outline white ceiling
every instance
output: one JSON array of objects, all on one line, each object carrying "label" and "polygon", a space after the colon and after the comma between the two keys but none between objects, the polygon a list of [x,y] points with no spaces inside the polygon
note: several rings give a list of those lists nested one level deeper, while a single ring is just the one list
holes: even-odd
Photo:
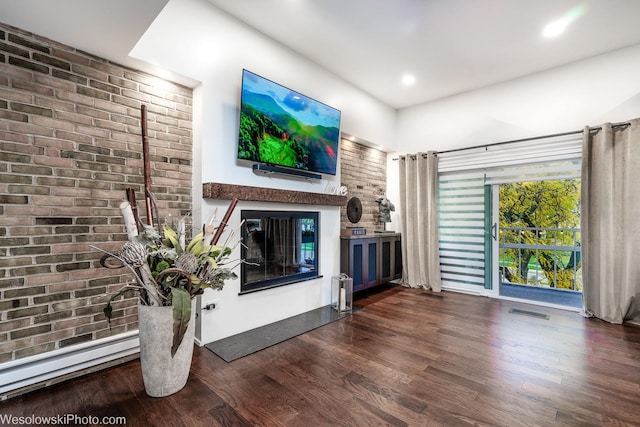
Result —
[{"label": "white ceiling", "polygon": [[[400,108],[494,84],[635,44],[640,43],[640,0],[266,0],[208,0],[213,4],[314,61],[393,107]],[[542,30],[549,22],[560,18],[575,7],[583,7],[584,14],[573,22],[564,35],[552,40],[541,37]],[[415,85],[407,88],[400,83],[401,77],[406,71],[414,74],[417,80]]]},{"label": "white ceiling", "polygon": [[[640,0],[277,0],[207,0],[217,7],[304,56],[394,108],[402,108],[505,81],[618,49],[640,43]],[[146,69],[126,56],[168,0],[131,1],[127,0],[0,0],[0,21],[124,64]],[[540,34],[545,25],[564,16],[572,10],[582,11],[562,36],[547,40]],[[402,75],[408,72],[414,74],[417,80],[413,86],[405,87],[400,82]]]}]

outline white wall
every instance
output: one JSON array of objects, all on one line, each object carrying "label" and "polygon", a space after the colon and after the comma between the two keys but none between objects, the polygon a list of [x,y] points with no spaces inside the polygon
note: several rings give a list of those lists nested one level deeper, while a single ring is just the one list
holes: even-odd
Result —
[{"label": "white wall", "polygon": [[[342,114],[341,131],[388,147],[393,146],[395,131],[395,111],[309,61],[220,11],[205,0],[171,0],[133,49],[131,56],[202,82],[194,91],[194,116],[193,185],[194,225],[208,221],[216,208],[218,221],[227,209],[230,201],[202,200],[202,182],[216,182],[324,193],[326,184],[340,185],[340,176],[324,176],[322,180],[311,182],[253,175],[251,168],[237,164],[236,157],[242,68],[247,69],[341,110]],[[321,239],[320,272],[323,278],[239,296],[239,281],[230,281],[222,291],[205,293],[202,304],[218,299],[218,309],[201,313],[202,327],[196,334],[201,343],[206,343],[329,304],[331,277],[339,273],[339,236],[340,218],[339,207],[241,202],[236,208],[229,227],[238,227],[240,210],[245,209],[282,210],[293,209],[319,211],[321,216]],[[239,248],[234,257],[239,258]]]},{"label": "white wall", "polygon": [[606,121],[625,121],[640,115],[640,44],[568,65],[496,85],[398,111],[397,134],[397,149],[400,153],[433,150],[444,150],[580,129],[586,125],[599,125]]},{"label": "white wall", "polygon": [[[622,122],[640,116],[640,44],[561,67],[485,88],[398,111],[397,124],[397,151],[388,155],[387,187],[389,200],[398,200],[398,162],[391,160],[401,154],[433,150],[438,151],[539,136],[582,129],[586,125],[597,126],[605,122]],[[399,230],[396,213],[394,222],[391,226]]]}]

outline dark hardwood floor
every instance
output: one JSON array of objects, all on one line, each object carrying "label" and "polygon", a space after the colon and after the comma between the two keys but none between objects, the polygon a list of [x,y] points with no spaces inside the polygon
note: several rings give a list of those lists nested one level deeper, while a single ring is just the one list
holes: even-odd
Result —
[{"label": "dark hardwood floor", "polygon": [[[0,405],[0,413],[16,416],[70,414],[96,417],[125,416],[128,426],[440,426],[541,426],[564,425],[571,426],[640,425],[640,327],[613,325],[597,320],[584,318],[575,313],[447,292],[437,295],[415,289],[392,287],[357,301],[364,309],[350,316],[228,364],[205,348],[196,348],[189,382],[181,392],[165,398],[150,398],[145,395],[138,360],[123,365],[8,400]],[[513,308],[550,315],[549,320],[508,312]]]}]

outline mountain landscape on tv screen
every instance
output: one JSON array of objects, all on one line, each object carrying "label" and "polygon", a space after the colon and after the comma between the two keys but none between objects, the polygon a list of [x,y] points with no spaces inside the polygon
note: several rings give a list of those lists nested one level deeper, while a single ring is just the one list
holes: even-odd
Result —
[{"label": "mountain landscape on tv screen", "polygon": [[240,123],[238,153],[238,158],[264,163],[330,174],[336,174],[336,166],[339,132],[339,128],[306,124],[301,120],[283,109],[271,96],[243,90],[240,117]]}]

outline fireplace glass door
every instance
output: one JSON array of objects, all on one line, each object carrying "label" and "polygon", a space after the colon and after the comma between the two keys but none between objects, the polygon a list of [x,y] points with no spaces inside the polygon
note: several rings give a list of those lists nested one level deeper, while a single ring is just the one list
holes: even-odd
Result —
[{"label": "fireplace glass door", "polygon": [[244,222],[242,228],[243,247],[242,252],[243,265],[241,271],[241,294],[311,279],[318,277],[319,229],[318,212],[282,211],[254,211],[242,210],[241,217]]}]

